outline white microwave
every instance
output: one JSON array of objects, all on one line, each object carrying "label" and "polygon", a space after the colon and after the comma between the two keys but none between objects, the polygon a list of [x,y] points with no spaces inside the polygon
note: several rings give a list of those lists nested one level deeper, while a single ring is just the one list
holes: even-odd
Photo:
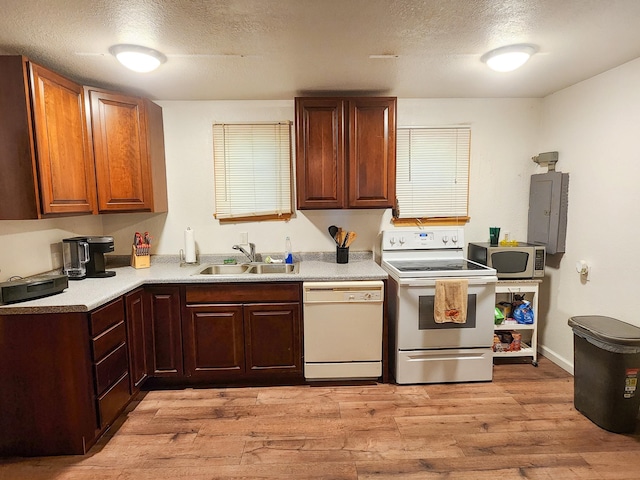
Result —
[{"label": "white microwave", "polygon": [[499,279],[526,279],[539,278],[544,276],[545,261],[545,247],[542,245],[537,245],[519,242],[516,246],[492,246],[488,243],[468,243],[467,255],[470,260],[495,269]]}]

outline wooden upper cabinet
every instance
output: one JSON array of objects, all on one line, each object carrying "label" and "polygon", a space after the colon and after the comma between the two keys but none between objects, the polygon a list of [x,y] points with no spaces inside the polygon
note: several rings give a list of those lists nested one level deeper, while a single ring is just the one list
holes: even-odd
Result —
[{"label": "wooden upper cabinet", "polygon": [[396,97],[335,97],[329,98],[297,97],[295,101],[296,133],[297,207],[301,209],[380,208],[391,208],[395,201]]},{"label": "wooden upper cabinet", "polygon": [[21,56],[0,56],[0,164],[0,219],[33,219],[47,216],[96,213],[95,180],[90,140],[86,127],[83,90],[81,86]]},{"label": "wooden upper cabinet", "polygon": [[354,98],[349,101],[349,176],[348,203],[349,207],[370,208],[391,208],[395,204],[396,140],[396,98]]},{"label": "wooden upper cabinet", "polygon": [[143,98],[133,97],[90,87],[86,87],[88,125],[92,134],[96,172],[98,207],[100,213],[124,211],[138,211],[161,212],[167,211],[166,176],[165,169],[164,144],[161,107]]},{"label": "wooden upper cabinet", "polygon": [[334,98],[296,98],[296,165],[298,209],[321,209],[344,208],[345,174],[345,157],[344,124],[345,118],[344,101]]}]

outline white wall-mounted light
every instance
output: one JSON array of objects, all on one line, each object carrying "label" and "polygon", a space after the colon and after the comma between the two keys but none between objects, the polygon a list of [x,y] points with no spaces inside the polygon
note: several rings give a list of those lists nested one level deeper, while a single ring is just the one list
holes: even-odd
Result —
[{"label": "white wall-mounted light", "polygon": [[485,63],[492,69],[499,72],[507,72],[512,71],[520,67],[529,60],[529,59],[538,49],[533,45],[527,44],[518,44],[501,47],[493,50],[485,54],[481,57],[481,61]]},{"label": "white wall-mounted light", "polygon": [[167,60],[166,56],[160,52],[156,50],[142,46],[125,44],[113,45],[108,51],[115,56],[122,65],[131,70],[142,73],[150,72],[154,70]]}]

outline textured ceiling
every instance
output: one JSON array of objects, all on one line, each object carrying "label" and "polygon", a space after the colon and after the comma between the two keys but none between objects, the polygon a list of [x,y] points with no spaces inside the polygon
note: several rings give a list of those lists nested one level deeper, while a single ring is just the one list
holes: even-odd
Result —
[{"label": "textured ceiling", "polygon": [[[160,100],[251,99],[289,99],[297,95],[328,92],[387,94],[404,98],[430,97],[542,97],[640,56],[640,0],[200,0],[1,0],[0,33],[0,53],[25,55],[80,82],[138,93]],[[107,52],[111,44],[132,43],[155,48],[166,54],[169,61],[154,72],[140,75],[126,70]],[[533,43],[541,50],[519,71],[508,73],[491,72],[479,59],[488,50],[514,43]],[[369,55],[392,54],[398,58],[370,59]]]}]

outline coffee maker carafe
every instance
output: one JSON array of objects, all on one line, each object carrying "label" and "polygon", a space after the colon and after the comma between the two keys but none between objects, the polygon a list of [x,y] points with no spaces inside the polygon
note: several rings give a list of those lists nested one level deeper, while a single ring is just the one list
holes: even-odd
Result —
[{"label": "coffee maker carafe", "polygon": [[80,280],[86,278],[87,274],[86,264],[89,262],[89,245],[86,237],[75,237],[71,238],[63,239],[62,243],[63,263],[63,273],[67,275],[70,280]]}]

